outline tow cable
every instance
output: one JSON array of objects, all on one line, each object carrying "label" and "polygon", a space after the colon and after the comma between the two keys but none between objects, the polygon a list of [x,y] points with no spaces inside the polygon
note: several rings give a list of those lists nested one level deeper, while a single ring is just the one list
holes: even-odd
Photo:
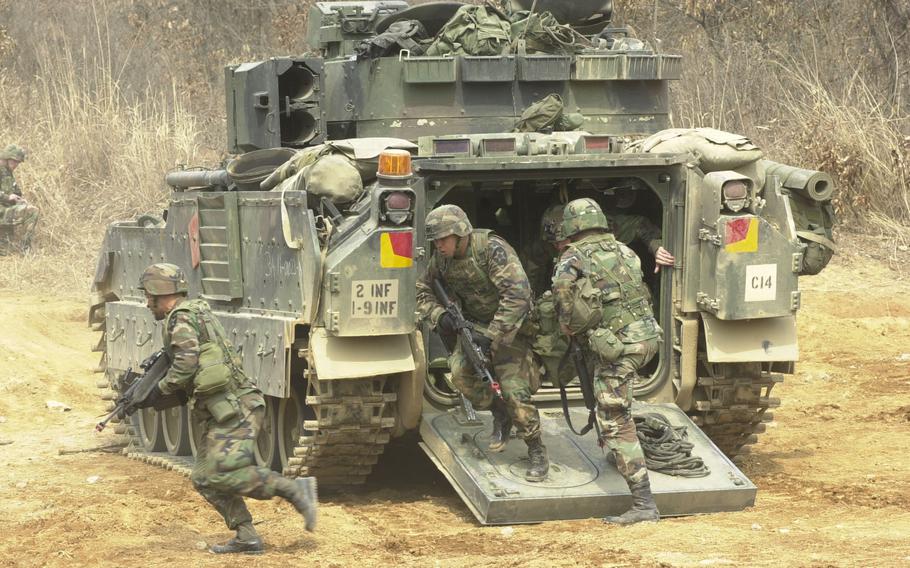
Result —
[{"label": "tow cable", "polygon": [[710,475],[710,470],[700,457],[691,455],[695,445],[687,440],[686,426],[675,427],[662,415],[654,413],[646,413],[634,416],[638,437],[644,453],[648,470],[654,471],[669,475],[694,478]]}]

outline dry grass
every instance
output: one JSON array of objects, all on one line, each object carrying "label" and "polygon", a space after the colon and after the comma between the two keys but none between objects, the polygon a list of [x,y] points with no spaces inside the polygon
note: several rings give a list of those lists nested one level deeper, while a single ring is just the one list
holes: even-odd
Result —
[{"label": "dry grass", "polygon": [[[303,53],[306,10],[311,2],[270,2],[254,8],[239,0],[210,3],[175,3],[169,0],[94,0],[77,3],[8,3],[0,0],[0,143],[15,141],[30,147],[31,156],[16,173],[28,199],[42,210],[34,251],[25,257],[0,257],[0,288],[44,289],[79,295],[87,292],[98,246],[109,222],[161,209],[167,199],[162,175],[178,164],[214,163],[220,156],[224,136],[221,70],[224,63],[255,60],[275,53]],[[685,55],[685,79],[673,85],[674,126],[709,126],[748,134],[776,161],[829,171],[836,177],[838,214],[851,226],[891,235],[899,247],[910,244],[904,227],[910,220],[910,119],[902,97],[909,77],[900,65],[910,57],[903,7],[895,0],[872,0],[878,11],[844,0],[821,4],[712,0],[628,0],[616,3],[618,23],[631,23],[648,40],[663,38],[659,49]],[[41,19],[44,33],[34,35],[35,21]]]},{"label": "dry grass", "polygon": [[190,164],[216,157],[212,151],[205,153],[195,141],[200,137],[196,119],[185,110],[175,90],[154,92],[150,87],[141,97],[127,97],[106,58],[84,58],[86,45],[75,51],[66,44],[47,42],[41,44],[39,73],[27,85],[0,78],[0,117],[8,117],[3,131],[15,132],[14,140],[30,149],[30,157],[16,172],[27,198],[42,212],[33,251],[25,257],[8,256],[0,260],[0,287],[17,288],[28,282],[28,287],[81,294],[87,292],[95,254],[108,224],[114,220],[128,218],[147,211],[161,211],[168,197],[162,174],[180,164]]}]

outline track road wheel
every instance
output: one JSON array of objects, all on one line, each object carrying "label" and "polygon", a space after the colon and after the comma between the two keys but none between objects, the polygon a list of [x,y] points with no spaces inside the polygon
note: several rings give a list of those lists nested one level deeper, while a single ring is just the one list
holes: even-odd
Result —
[{"label": "track road wheel", "polygon": [[258,465],[274,469],[278,469],[280,465],[278,446],[278,428],[277,424],[279,403],[275,397],[266,396],[264,397],[266,405],[262,427],[257,437],[256,444],[254,451]]},{"label": "track road wheel", "polygon": [[159,412],[162,419],[163,434],[166,448],[169,454],[177,456],[189,455],[191,453],[190,440],[188,421],[188,410],[185,404]]},{"label": "track road wheel", "polygon": [[139,438],[140,443],[146,452],[163,452],[166,448],[163,432],[161,416],[159,412],[153,409],[146,408],[140,410],[135,413],[133,418]]}]

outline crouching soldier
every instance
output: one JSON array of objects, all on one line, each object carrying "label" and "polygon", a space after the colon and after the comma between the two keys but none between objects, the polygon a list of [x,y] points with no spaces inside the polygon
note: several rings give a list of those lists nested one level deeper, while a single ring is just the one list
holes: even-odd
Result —
[{"label": "crouching soldier", "polygon": [[464,353],[465,347],[459,340],[449,361],[454,386],[479,410],[491,409],[493,416],[493,430],[489,445],[491,451],[502,451],[508,442],[513,423],[528,446],[529,466],[525,477],[530,481],[543,481],[550,466],[541,437],[539,413],[530,400],[532,393],[539,385],[538,368],[534,365],[529,343],[530,333],[522,329],[531,308],[531,287],[517,255],[510,245],[489,230],[474,230],[463,209],[453,205],[443,205],[428,214],[425,225],[427,239],[433,241],[435,249],[426,272],[417,284],[418,310],[443,337],[454,337],[457,332],[456,323],[433,292],[433,281],[441,276],[453,300],[461,304],[465,318],[474,324],[474,341],[488,354],[493,373],[501,385],[502,399],[495,397],[493,392],[472,369]]},{"label": "crouching soldier", "polygon": [[13,173],[26,158],[27,154],[26,150],[14,144],[10,144],[0,152],[0,254],[4,254],[8,245],[23,252],[27,251],[30,247],[33,233],[38,220],[38,209],[25,199]]},{"label": "crouching soldier", "polygon": [[607,230],[608,222],[600,207],[594,200],[586,198],[569,202],[564,209],[563,233],[571,242],[563,253],[555,271],[553,286],[558,320],[563,332],[579,343],[586,355],[585,360],[593,362],[594,391],[597,402],[597,419],[601,430],[602,442],[612,453],[618,470],[625,480],[633,496],[633,507],[622,515],[604,518],[604,522],[624,524],[659,520],[659,514],[651,492],[647,468],[631,412],[632,386],[639,369],[653,358],[658,350],[660,329],[653,316],[647,287],[643,284],[640,261],[633,251],[619,242]]},{"label": "crouching soldier", "polygon": [[195,488],[222,516],[229,529],[236,531],[236,536],[224,544],[212,546],[209,551],[216,553],[261,553],[264,549],[262,541],[254,527],[243,497],[266,500],[277,495],[289,501],[304,518],[307,531],[314,531],[317,514],[316,480],[310,477],[291,480],[255,463],[254,446],[263,421],[265,405],[261,392],[244,373],[221,325],[205,300],[187,300],[187,284],[183,271],[174,264],[149,265],[140,278],[139,288],[145,292],[148,306],[158,321],[164,320],[163,344],[171,362],[170,369],[139,407],[162,407],[161,400],[176,394],[185,402],[190,400],[193,424],[202,424],[201,438],[191,479]]}]

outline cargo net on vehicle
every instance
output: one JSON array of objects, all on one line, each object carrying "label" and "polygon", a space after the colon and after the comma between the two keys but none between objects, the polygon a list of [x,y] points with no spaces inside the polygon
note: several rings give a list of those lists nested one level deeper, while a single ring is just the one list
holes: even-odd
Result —
[{"label": "cargo net on vehicle", "polygon": [[645,413],[640,415],[635,415],[634,419],[638,437],[644,453],[648,470],[675,476],[696,478],[710,475],[710,470],[700,457],[691,455],[695,445],[687,440],[686,426],[673,427],[664,416],[656,413]]}]

